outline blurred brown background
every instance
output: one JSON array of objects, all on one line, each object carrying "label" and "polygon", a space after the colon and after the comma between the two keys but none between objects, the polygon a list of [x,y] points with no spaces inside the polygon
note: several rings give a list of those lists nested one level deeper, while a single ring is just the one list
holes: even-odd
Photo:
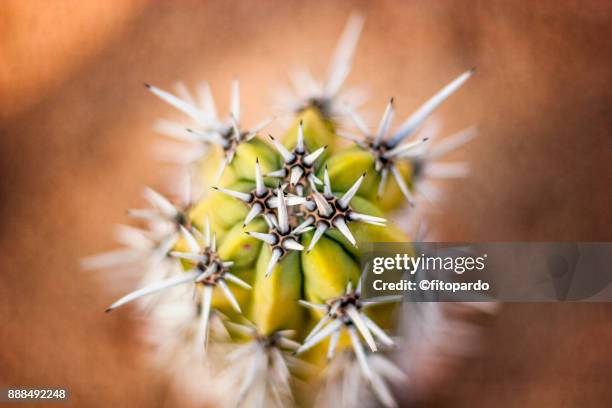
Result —
[{"label": "blurred brown background", "polygon": [[[478,66],[478,74],[439,111],[447,133],[478,122],[480,138],[455,157],[470,159],[474,174],[469,180],[447,183],[448,200],[433,217],[438,237],[449,240],[611,240],[612,138],[612,24],[612,3],[604,1],[495,1],[325,2],[321,1],[207,2],[56,2],[7,0],[0,7],[0,386],[66,386],[72,390],[71,406],[88,407],[183,406],[162,375],[149,368],[143,358],[144,347],[138,338],[138,322],[126,312],[107,316],[101,311],[119,293],[107,290],[90,274],[79,271],[78,258],[112,247],[112,224],[126,221],[125,209],[139,204],[142,185],[159,183],[159,166],[151,159],[152,121],[161,114],[172,115],[171,109],[144,91],[144,81],[168,88],[179,78],[191,85],[204,78],[210,81],[222,108],[228,99],[229,79],[238,74],[241,80],[245,118],[251,123],[266,115],[275,89],[291,67],[304,63],[321,75],[350,10],[360,11],[367,17],[350,84],[366,83],[373,94],[367,108],[377,117],[389,96],[396,96],[399,115],[404,117],[441,86],[467,68]],[[508,305],[488,331],[483,355],[460,366],[448,385],[439,389],[425,404],[466,407],[612,406],[612,305],[606,304]]]}]

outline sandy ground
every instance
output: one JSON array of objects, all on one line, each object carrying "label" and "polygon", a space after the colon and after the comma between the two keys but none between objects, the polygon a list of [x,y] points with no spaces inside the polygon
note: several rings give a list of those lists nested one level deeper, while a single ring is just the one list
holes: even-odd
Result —
[{"label": "sandy ground", "polygon": [[[478,141],[454,157],[470,159],[474,174],[469,180],[444,184],[447,199],[432,217],[437,237],[448,240],[483,241],[610,240],[612,167],[611,8],[607,2],[552,1],[526,2],[300,2],[189,2],[181,4],[115,1],[112,6],[65,1],[54,8],[45,2],[7,1],[0,12],[0,175],[0,385],[70,387],[72,407],[189,406],[170,391],[166,377],[147,366],[144,345],[138,340],[139,322],[128,312],[104,315],[103,309],[119,293],[94,275],[79,270],[78,259],[111,247],[112,224],[126,221],[125,209],[141,204],[140,187],[159,184],[163,173],[151,158],[152,124],[155,117],[174,113],[144,90],[143,81],[168,88],[178,78],[193,86],[202,78],[210,81],[222,107],[227,103],[230,79],[237,74],[241,78],[246,122],[254,123],[268,113],[274,91],[292,67],[304,63],[321,75],[349,11],[361,10],[368,18],[349,83],[366,84],[373,94],[366,110],[376,118],[390,95],[397,99],[398,116],[406,116],[440,86],[464,70],[477,65],[479,73],[438,112],[448,133],[477,122],[481,131]],[[607,304],[507,305],[488,332],[482,356],[464,363],[447,383],[426,404],[476,407],[611,406],[612,340],[612,305]]]}]

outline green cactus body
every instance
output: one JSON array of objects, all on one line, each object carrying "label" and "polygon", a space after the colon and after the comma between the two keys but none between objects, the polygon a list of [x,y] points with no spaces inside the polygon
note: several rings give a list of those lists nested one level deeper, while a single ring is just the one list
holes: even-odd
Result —
[{"label": "green cactus body", "polygon": [[[363,248],[374,242],[409,242],[409,238],[398,226],[386,224],[390,213],[406,201],[412,205],[422,179],[431,172],[454,178],[462,174],[462,163],[436,163],[445,154],[473,138],[473,128],[463,131],[430,148],[428,142],[436,133],[425,119],[475,72],[467,71],[445,86],[394,131],[390,132],[395,107],[391,98],[375,132],[368,129],[355,111],[356,106],[341,102],[341,86],[350,68],[352,55],[363,21],[353,16],[345,30],[328,76],[320,88],[312,79],[300,85],[298,102],[289,106],[296,118],[281,138],[260,136],[269,119],[248,130],[241,129],[239,83],[233,80],[229,119],[220,120],[208,85],[201,86],[200,106],[194,106],[195,97],[183,99],[147,84],[150,91],[191,118],[197,125],[195,130],[173,122],[158,123],[158,131],[193,144],[197,159],[190,153],[187,161],[200,183],[215,188],[200,199],[187,198],[175,203],[149,188],[144,193],[152,208],[130,212],[148,223],[148,230],[130,230],[130,236],[139,235],[128,256],[141,255],[156,277],[143,279],[145,286],[118,299],[106,311],[157,293],[148,308],[174,316],[177,326],[161,338],[173,337],[178,347],[199,362],[207,352],[209,343],[223,342],[221,349],[234,348],[221,358],[231,368],[238,367],[230,380],[237,381],[234,392],[229,393],[234,405],[281,406],[308,401],[310,396],[293,396],[292,377],[312,382],[322,372],[326,391],[335,376],[350,376],[352,400],[360,402],[362,379],[383,406],[396,406],[386,383],[387,379],[403,380],[403,373],[379,352],[394,348],[394,340],[387,334],[392,327],[400,296],[361,299]],[[338,118],[350,116],[362,138],[344,134]],[[107,266],[108,258],[103,255],[91,263]],[[313,364],[307,368],[299,366],[306,360]],[[332,397],[347,391],[331,391]],[[337,406],[333,399],[327,405]]]}]

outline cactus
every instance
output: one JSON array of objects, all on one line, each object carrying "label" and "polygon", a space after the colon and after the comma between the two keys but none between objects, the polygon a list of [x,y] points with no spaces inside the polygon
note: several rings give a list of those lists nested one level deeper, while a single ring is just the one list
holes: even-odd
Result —
[{"label": "cactus", "polygon": [[[142,288],[128,294],[109,306],[107,312],[132,301],[149,299],[146,304],[154,325],[160,314],[181,324],[163,335],[190,357],[189,365],[177,366],[178,354],[169,353],[165,364],[175,364],[175,371],[187,370],[196,363],[213,371],[200,387],[205,388],[219,375],[233,391],[227,394],[231,405],[281,406],[312,403],[308,396],[296,391],[300,382],[322,383],[317,401],[340,405],[329,396],[344,394],[343,403],[352,406],[368,390],[385,406],[396,405],[385,380],[400,381],[404,373],[382,354],[395,346],[388,317],[399,298],[361,299],[362,244],[372,242],[409,242],[408,236],[398,228],[387,224],[388,211],[399,207],[403,201],[414,207],[421,182],[426,175],[457,176],[464,173],[464,164],[436,163],[444,154],[468,141],[474,134],[472,128],[432,146],[435,122],[424,123],[434,110],[473,74],[473,69],[462,74],[438,92],[393,132],[394,100],[389,101],[376,131],[371,132],[356,112],[357,104],[345,99],[341,88],[350,70],[353,51],[363,23],[360,17],[352,17],[341,39],[324,85],[302,75],[296,82],[299,96],[284,104],[295,116],[294,122],[282,137],[260,134],[270,122],[269,118],[249,129],[242,129],[238,80],[232,83],[231,109],[226,121],[219,118],[209,86],[201,86],[198,105],[182,86],[177,96],[147,84],[148,90],[193,120],[189,125],[162,120],[155,125],[158,131],[189,143],[189,152],[181,159],[196,176],[194,183],[214,190],[193,201],[190,191],[177,203],[150,189],[144,191],[151,208],[130,211],[130,215],[145,220],[146,229],[123,228],[123,240],[131,247],[126,250],[87,259],[87,267],[113,267],[126,263],[149,271]],[[347,119],[355,124],[356,134],[345,131]]]}]

